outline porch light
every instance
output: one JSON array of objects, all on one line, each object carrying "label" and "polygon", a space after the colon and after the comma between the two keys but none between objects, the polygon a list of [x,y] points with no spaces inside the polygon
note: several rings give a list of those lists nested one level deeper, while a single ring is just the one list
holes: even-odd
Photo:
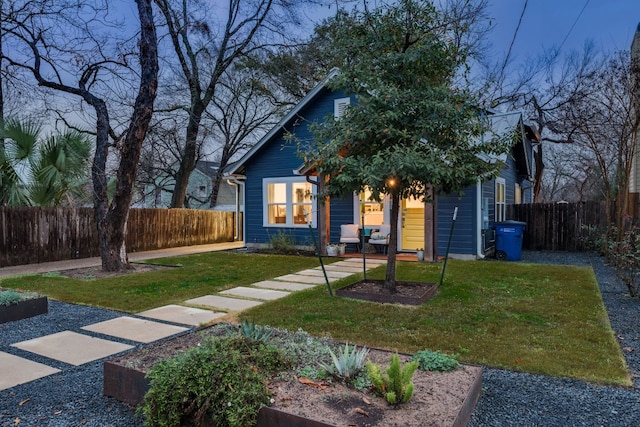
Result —
[{"label": "porch light", "polygon": [[396,181],[395,178],[389,178],[387,181],[387,186],[391,188],[392,188],[396,185]]}]

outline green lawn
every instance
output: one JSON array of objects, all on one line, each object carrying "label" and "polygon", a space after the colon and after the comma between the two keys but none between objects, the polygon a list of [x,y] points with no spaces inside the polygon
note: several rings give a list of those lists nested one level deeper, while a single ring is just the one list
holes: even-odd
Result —
[{"label": "green lawn", "polygon": [[246,285],[319,265],[318,258],[225,252],[217,252],[204,254],[157,259],[148,262],[155,264],[179,266],[179,268],[93,280],[82,280],[56,276],[56,274],[7,278],[0,281],[0,287],[33,291],[46,295],[57,300],[131,312],[137,312],[217,292],[233,287]]},{"label": "green lawn", "polygon": [[[461,361],[536,373],[577,378],[598,382],[631,385],[625,362],[608,321],[595,278],[590,268],[563,266],[547,266],[505,262],[449,261],[445,283],[435,298],[420,307],[385,305],[336,297],[331,298],[323,286],[245,311],[241,316],[255,322],[293,330],[301,328],[314,335],[329,335],[338,340],[412,353],[425,348],[458,355]],[[438,282],[441,264],[399,263],[397,274],[399,280]],[[373,278],[384,278],[384,266],[367,275]],[[352,282],[353,278],[340,281],[335,287],[340,287]]]},{"label": "green lawn", "polygon": [[[324,285],[242,312],[241,316],[254,322],[294,330],[301,328],[314,335],[329,335],[335,339],[410,353],[426,348],[459,355],[461,361],[536,373],[577,378],[596,382],[631,385],[624,360],[609,324],[593,272],[590,268],[499,262],[449,261],[445,283],[435,298],[419,307],[379,304],[329,296]],[[306,257],[218,252],[154,260],[156,264],[177,265],[181,268],[95,280],[80,280],[44,275],[7,278],[0,281],[0,287],[34,291],[58,300],[134,312],[169,304],[297,271],[319,265],[316,258]],[[398,280],[438,282],[442,264],[408,263],[399,262]],[[340,288],[360,278],[356,274],[333,285]],[[373,278],[384,278],[384,267],[379,267],[367,275]]]}]

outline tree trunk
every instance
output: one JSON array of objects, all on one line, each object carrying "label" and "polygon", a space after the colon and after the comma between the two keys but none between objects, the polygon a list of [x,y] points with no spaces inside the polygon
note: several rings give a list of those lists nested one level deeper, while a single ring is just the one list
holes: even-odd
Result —
[{"label": "tree trunk", "polygon": [[175,177],[176,181],[170,206],[173,208],[181,208],[185,206],[186,195],[190,176],[195,167],[197,159],[197,140],[202,114],[204,110],[204,104],[199,100],[193,103],[189,116],[189,120],[186,133],[184,152],[182,156],[178,170]]},{"label": "tree trunk", "polygon": [[387,265],[384,284],[384,288],[393,293],[396,289],[395,277],[396,273],[396,263],[398,227],[398,221],[400,205],[400,199],[399,194],[393,192],[391,196],[391,203],[390,234],[387,259]]},{"label": "tree trunk", "polygon": [[126,227],[132,196],[132,190],[141,150],[151,119],[153,111],[153,106],[157,91],[158,77],[158,63],[157,40],[151,5],[151,0],[137,0],[141,28],[140,51],[141,81],[130,123],[121,151],[121,159],[117,174],[117,182],[114,197],[104,218],[99,224],[102,264],[103,271],[118,271],[128,267],[128,262],[125,245]]}]

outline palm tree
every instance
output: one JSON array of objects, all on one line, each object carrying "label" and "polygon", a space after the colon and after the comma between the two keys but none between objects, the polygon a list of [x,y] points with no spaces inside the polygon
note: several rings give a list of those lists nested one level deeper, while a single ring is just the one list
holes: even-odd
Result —
[{"label": "palm tree", "polygon": [[92,143],[78,131],[68,131],[62,134],[48,136],[45,140],[41,140],[41,128],[38,124],[11,119],[0,125],[0,137],[4,139],[4,147],[0,147],[0,205],[19,206],[59,206],[66,200],[68,204],[72,204],[73,196],[76,195],[88,178],[88,169]]}]

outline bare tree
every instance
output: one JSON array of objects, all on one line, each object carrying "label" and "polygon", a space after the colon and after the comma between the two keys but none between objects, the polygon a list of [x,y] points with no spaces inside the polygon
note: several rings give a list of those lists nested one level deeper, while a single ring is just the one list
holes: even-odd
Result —
[{"label": "bare tree", "polygon": [[215,208],[224,170],[224,166],[228,164],[235,155],[248,149],[256,142],[255,135],[264,133],[267,129],[275,124],[281,105],[278,100],[273,98],[271,92],[267,90],[262,82],[258,79],[259,75],[247,69],[227,70],[220,82],[218,91],[219,95],[212,103],[207,112],[211,117],[220,149],[216,157],[220,165],[213,180],[210,198],[210,207]]},{"label": "bare tree", "polygon": [[636,147],[636,138],[640,129],[640,117],[636,112],[633,98],[638,90],[638,81],[632,77],[637,71],[632,68],[638,65],[632,64],[628,51],[619,51],[608,56],[599,69],[581,77],[590,90],[581,97],[572,99],[561,107],[559,117],[563,124],[562,134],[566,136],[567,140],[593,155],[604,191],[604,199],[610,204],[615,200],[615,212],[608,212],[608,223],[615,223],[620,231],[622,227],[622,220],[628,208],[629,180]]},{"label": "bare tree", "polygon": [[[158,62],[156,33],[150,0],[136,0],[139,23],[139,36],[124,38],[120,36],[124,24],[109,13],[109,3],[90,2],[33,0],[12,3],[8,10],[2,10],[2,22],[12,23],[5,30],[5,39],[10,38],[15,51],[4,53],[3,58],[13,67],[31,72],[38,85],[78,98],[92,108],[95,116],[95,137],[96,147],[92,168],[95,215],[98,231],[103,270],[114,271],[129,267],[124,243],[126,226],[132,194],[132,188],[141,148],[152,114],[157,87]],[[110,120],[109,97],[119,85],[131,80],[137,73],[140,83],[128,122],[113,128]],[[115,194],[109,202],[107,191],[107,161],[110,148],[115,148],[119,157]],[[136,55],[141,67],[136,74],[130,64]],[[137,54],[133,51],[136,41],[139,49]]]},{"label": "bare tree", "polygon": [[197,0],[155,0],[164,18],[168,34],[179,64],[182,77],[188,87],[189,96],[188,100],[189,104],[182,107],[188,114],[188,121],[178,169],[175,175],[176,181],[171,204],[172,208],[184,206],[188,181],[197,161],[199,149],[198,145],[203,117],[207,108],[216,97],[220,82],[227,70],[242,57],[265,46],[284,40],[284,29],[287,22],[295,23],[296,19],[292,12],[294,3],[287,0],[228,0],[222,9],[226,12],[226,18],[219,23],[212,15],[208,5]]}]

